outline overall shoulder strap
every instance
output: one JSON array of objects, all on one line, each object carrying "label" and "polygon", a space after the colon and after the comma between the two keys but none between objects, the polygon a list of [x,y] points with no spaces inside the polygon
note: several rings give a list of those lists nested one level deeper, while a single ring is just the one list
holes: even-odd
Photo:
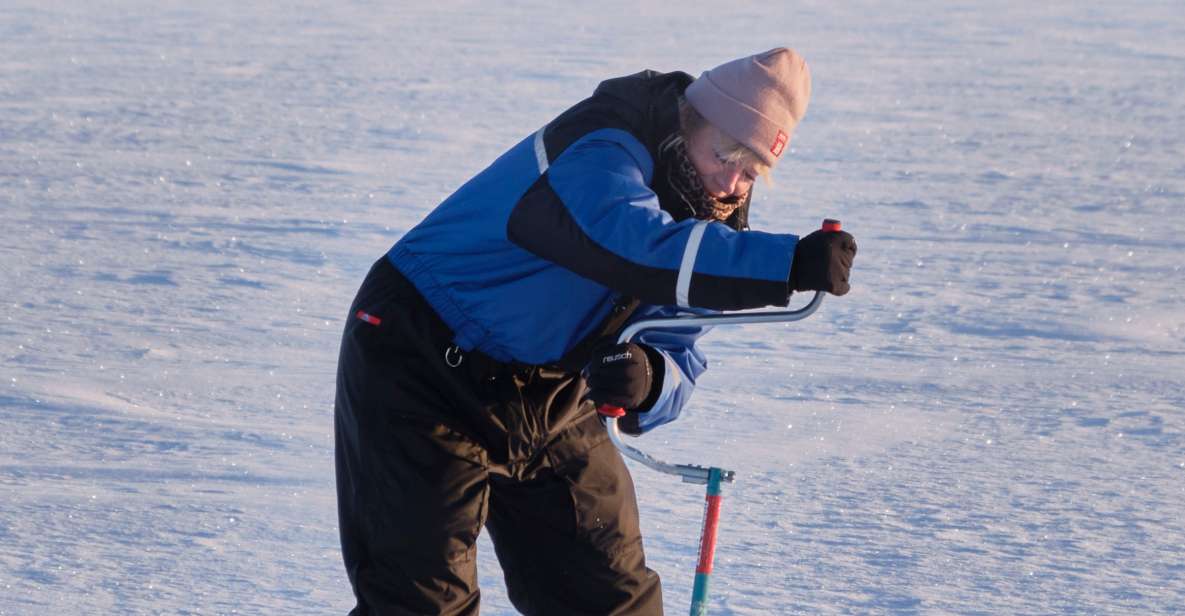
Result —
[{"label": "overall shoulder strap", "polygon": [[615,299],[613,307],[610,312],[596,329],[566,352],[555,364],[560,369],[566,372],[577,372],[583,369],[594,350],[601,345],[614,342],[626,324],[642,303],[636,298],[622,295]]}]

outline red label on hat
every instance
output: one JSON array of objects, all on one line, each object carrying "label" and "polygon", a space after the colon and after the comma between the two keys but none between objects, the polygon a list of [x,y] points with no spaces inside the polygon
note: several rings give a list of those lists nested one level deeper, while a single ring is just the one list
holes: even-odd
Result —
[{"label": "red label on hat", "polygon": [[786,133],[780,130],[779,130],[773,144],[770,149],[770,152],[776,157],[781,155],[788,141],[788,137]]}]

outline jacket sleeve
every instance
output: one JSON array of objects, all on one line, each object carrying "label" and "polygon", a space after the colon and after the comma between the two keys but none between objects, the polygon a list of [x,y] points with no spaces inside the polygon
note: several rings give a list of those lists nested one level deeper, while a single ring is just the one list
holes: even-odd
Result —
[{"label": "jacket sleeve", "polygon": [[[677,419],[694,391],[696,379],[707,370],[707,360],[701,351],[695,346],[698,339],[709,331],[709,327],[684,327],[646,330],[634,340],[656,348],[665,359],[661,394],[651,408],[646,412],[626,414],[619,423],[622,430],[629,434],[638,435]],[[678,314],[674,309],[656,307],[650,311],[643,311],[632,320],[669,317]]]},{"label": "jacket sleeve", "polygon": [[616,291],[651,304],[729,310],[787,304],[789,295],[788,276],[797,236],[734,230],[723,224],[692,219],[676,222],[659,207],[657,197],[648,186],[654,166],[648,153],[634,137],[619,129],[603,129],[592,132],[571,145],[547,168],[516,203],[507,223],[507,237],[519,247]]}]

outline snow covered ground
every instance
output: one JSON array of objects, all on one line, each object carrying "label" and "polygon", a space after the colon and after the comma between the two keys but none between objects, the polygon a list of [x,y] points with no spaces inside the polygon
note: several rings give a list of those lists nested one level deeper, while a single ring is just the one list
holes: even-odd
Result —
[{"label": "snow covered ground", "polygon": [[[733,467],[739,482],[727,487],[713,590],[718,614],[1185,614],[1185,215],[1185,27],[1179,3],[915,2],[687,3],[685,9],[610,0],[559,9],[551,2],[43,2],[4,0],[0,15],[0,614],[143,613],[343,613],[353,604],[338,553],[332,471],[332,391],[339,330],[353,293],[372,260],[463,180],[608,77],[646,69],[699,71],[741,55],[788,43],[812,62],[816,95],[790,155],[755,201],[756,227],[806,233],[825,216],[841,217],[860,242],[852,293],[798,325],[719,329],[705,344],[713,365],[685,418],[639,442],[667,459]],[[650,561],[663,574],[669,614],[687,611],[703,491],[635,467]],[[485,614],[511,614],[491,548],[482,540]]]}]

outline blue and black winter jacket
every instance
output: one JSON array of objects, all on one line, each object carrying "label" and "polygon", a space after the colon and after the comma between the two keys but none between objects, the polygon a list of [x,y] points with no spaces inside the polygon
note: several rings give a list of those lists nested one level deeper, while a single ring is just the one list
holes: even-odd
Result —
[{"label": "blue and black winter jacket", "polygon": [[[642,303],[632,319],[667,316],[683,311],[740,309],[788,303],[788,274],[797,236],[737,230],[725,224],[687,218],[663,195],[665,182],[660,147],[678,128],[677,99],[692,78],[688,74],[644,72],[603,82],[592,95],[517,144],[455,192],[393,246],[387,257],[419,290],[455,334],[455,343],[464,350],[476,349],[502,361],[544,364],[556,362],[599,328],[620,296],[633,297]],[[640,432],[675,419],[707,364],[693,343],[704,331],[689,328],[645,333],[641,340],[661,350],[666,360],[662,395],[649,411],[638,416]]]}]

